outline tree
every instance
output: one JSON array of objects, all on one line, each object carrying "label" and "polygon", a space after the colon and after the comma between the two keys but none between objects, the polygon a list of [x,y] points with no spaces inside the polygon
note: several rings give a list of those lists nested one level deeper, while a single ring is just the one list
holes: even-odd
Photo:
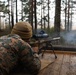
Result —
[{"label": "tree", "polygon": [[69,13],[70,15],[69,9],[70,11],[70,6],[69,2],[70,4],[70,0],[68,0],[68,20],[67,31],[69,31],[69,20],[70,16]]},{"label": "tree", "polygon": [[66,27],[67,22],[66,24],[67,16],[67,0],[66,0],[65,5],[65,10],[64,8],[65,14],[65,30],[67,30],[67,25]]},{"label": "tree", "polygon": [[[6,6],[5,1],[0,2],[1,5],[0,6],[2,9],[1,10],[1,14],[2,12],[4,16],[1,16],[5,18],[5,22],[7,17],[7,20],[9,18],[9,22],[8,23],[10,28],[10,20],[9,16],[10,18],[10,14],[8,13],[10,13],[9,6],[9,0],[7,0],[7,4]],[[8,18],[7,16],[8,14]]]},{"label": "tree", "polygon": [[18,21],[18,13],[17,12],[18,12],[17,8],[18,4],[17,6],[17,0],[16,0],[16,24]]},{"label": "tree", "polygon": [[35,26],[35,33],[37,33],[37,17],[36,6],[36,0],[34,0],[34,14]]},{"label": "tree", "polygon": [[29,21],[29,17],[30,7],[30,0],[21,0],[22,4],[22,9],[21,12],[22,10],[21,14],[22,14],[21,20],[24,20]]},{"label": "tree", "polygon": [[49,8],[50,1],[48,0],[48,30],[50,28],[49,23],[50,23],[49,18],[49,12],[50,8],[49,10],[50,6]]},{"label": "tree", "polygon": [[30,6],[29,10],[30,8],[29,13],[29,22],[30,22],[32,26],[32,30],[34,28],[33,25],[33,9],[34,5],[33,4],[33,0],[30,0],[29,5]]},{"label": "tree", "polygon": [[14,25],[14,11],[13,0],[11,0],[11,19],[12,29]]},{"label": "tree", "polygon": [[41,30],[43,28],[42,25],[42,2],[44,1],[41,0]]},{"label": "tree", "polygon": [[61,15],[60,17],[61,13],[61,0],[56,0],[55,3],[55,16],[54,20],[55,18],[54,23],[54,28],[56,35],[56,36],[60,36],[60,31],[61,21],[61,17],[60,19]]},{"label": "tree", "polygon": [[10,0],[7,0],[8,4],[8,8],[9,12],[8,11],[9,19],[9,27],[10,25],[10,7],[9,9],[10,5]]},{"label": "tree", "polygon": [[23,22],[23,0],[21,3],[21,10],[22,8],[21,13],[21,19]]}]

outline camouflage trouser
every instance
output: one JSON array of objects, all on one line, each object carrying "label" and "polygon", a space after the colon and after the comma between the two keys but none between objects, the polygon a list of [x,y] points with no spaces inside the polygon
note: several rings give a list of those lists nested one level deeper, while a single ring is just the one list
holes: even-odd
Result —
[{"label": "camouflage trouser", "polygon": [[30,71],[32,74],[33,75],[39,74],[38,73],[41,67],[41,62],[39,58],[35,57],[34,60],[34,61],[36,64],[36,66],[32,66],[31,69],[33,70]]},{"label": "camouflage trouser", "polygon": [[[24,71],[27,70],[31,75],[37,75],[41,67],[41,62],[39,58],[36,57],[31,62],[25,62],[21,64],[23,65]],[[28,64],[27,63],[28,63]],[[27,64],[27,65],[26,64]]]}]

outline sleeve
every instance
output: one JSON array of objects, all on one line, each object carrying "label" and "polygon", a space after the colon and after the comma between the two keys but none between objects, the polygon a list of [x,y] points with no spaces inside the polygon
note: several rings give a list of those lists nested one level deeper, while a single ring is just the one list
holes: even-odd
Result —
[{"label": "sleeve", "polygon": [[30,45],[24,42],[23,42],[21,47],[20,50],[20,57],[19,55],[21,64],[23,67],[23,68],[28,70],[32,75],[36,75],[39,71],[41,67],[41,62],[38,56],[36,55],[38,54],[35,54]]}]

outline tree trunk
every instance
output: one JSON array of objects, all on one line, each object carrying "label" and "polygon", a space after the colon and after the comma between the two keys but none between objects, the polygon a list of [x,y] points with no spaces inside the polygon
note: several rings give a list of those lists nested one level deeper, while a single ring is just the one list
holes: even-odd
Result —
[{"label": "tree trunk", "polygon": [[54,27],[55,30],[56,36],[60,36],[60,29],[61,23],[60,25],[61,21],[61,17],[60,19],[61,11],[61,0],[56,0],[55,12],[55,16]]},{"label": "tree trunk", "polygon": [[21,10],[22,8],[21,13],[21,19],[23,22],[23,0],[21,3]]},{"label": "tree trunk", "polygon": [[68,20],[67,31],[69,31],[69,24],[70,26],[69,21],[70,15],[69,14],[70,6],[69,2],[70,4],[70,0],[68,0]]},{"label": "tree trunk", "polygon": [[[72,30],[72,16],[73,12],[72,11],[73,11],[71,7],[71,20],[70,30]],[[72,2],[72,6],[73,8],[73,4]]]},{"label": "tree trunk", "polygon": [[43,28],[42,23],[42,0],[41,1],[41,30]]},{"label": "tree trunk", "polygon": [[49,2],[50,4],[49,0],[48,1],[48,30],[50,28],[49,23]]},{"label": "tree trunk", "polygon": [[33,0],[30,0],[29,3],[30,4],[29,7],[30,5],[29,16],[30,22],[32,26],[32,30],[34,28],[33,25],[33,6],[34,8],[33,4]]},{"label": "tree trunk", "polygon": [[16,1],[16,24],[18,21],[18,14],[17,11],[18,13],[17,6],[17,0]]},{"label": "tree trunk", "polygon": [[[9,26],[11,29],[10,22],[10,12],[8,13],[9,19]],[[11,0],[8,0],[8,8],[10,11],[10,2],[9,1]]]},{"label": "tree trunk", "polygon": [[35,33],[37,33],[37,17],[36,6],[36,0],[34,0],[34,13],[35,25]]},{"label": "tree trunk", "polygon": [[13,0],[11,0],[11,19],[12,29],[14,25],[14,11],[13,4]]},{"label": "tree trunk", "polygon": [[65,7],[65,32],[67,29],[67,25],[66,27],[67,23],[66,21],[67,19],[67,0],[66,0]]}]

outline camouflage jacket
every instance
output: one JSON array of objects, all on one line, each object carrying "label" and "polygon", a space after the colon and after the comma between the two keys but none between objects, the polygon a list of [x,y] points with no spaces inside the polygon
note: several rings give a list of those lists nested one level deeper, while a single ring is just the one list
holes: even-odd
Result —
[{"label": "camouflage jacket", "polygon": [[21,64],[24,70],[26,68],[30,73],[34,75],[34,74],[38,73],[39,69],[40,71],[40,66],[41,64],[39,58],[34,56],[34,52],[28,43],[24,42],[18,35],[14,34],[10,34],[5,36],[0,37],[0,75],[7,75],[10,71],[11,70],[19,63],[17,62],[21,63]]}]

